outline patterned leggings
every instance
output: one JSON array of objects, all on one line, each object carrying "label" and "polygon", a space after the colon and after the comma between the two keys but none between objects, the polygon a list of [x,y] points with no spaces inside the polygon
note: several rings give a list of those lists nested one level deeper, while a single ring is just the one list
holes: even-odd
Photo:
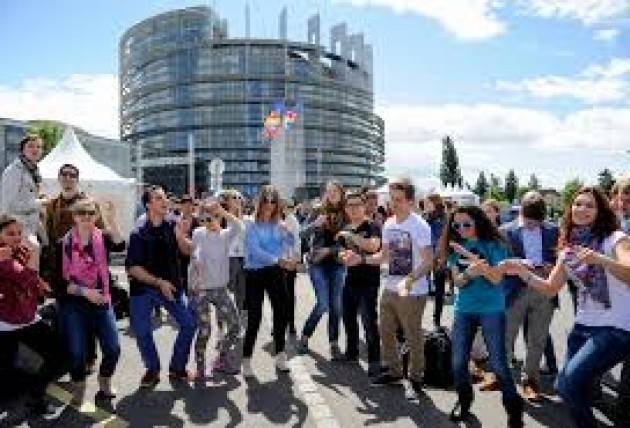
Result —
[{"label": "patterned leggings", "polygon": [[222,353],[227,353],[237,345],[241,328],[239,313],[233,300],[226,288],[220,288],[200,291],[192,295],[192,302],[198,321],[198,333],[195,345],[195,356],[197,363],[204,363],[207,343],[210,337],[211,329],[211,306],[212,304],[217,312],[217,318],[221,320],[227,324],[227,332],[220,341],[218,350]]}]

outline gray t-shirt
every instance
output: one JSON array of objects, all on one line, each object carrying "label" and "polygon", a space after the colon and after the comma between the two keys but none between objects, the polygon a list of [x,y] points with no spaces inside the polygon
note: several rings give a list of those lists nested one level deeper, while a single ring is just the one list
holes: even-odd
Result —
[{"label": "gray t-shirt", "polygon": [[231,223],[233,224],[228,223],[228,228],[213,232],[204,227],[197,228],[193,231],[192,240],[193,249],[191,255],[191,262],[189,266],[189,276],[190,280],[189,284],[194,288],[196,286],[201,289],[205,289],[222,288],[227,286],[229,279],[229,268],[230,244],[233,239],[237,239],[238,235],[243,228],[242,222]]}]

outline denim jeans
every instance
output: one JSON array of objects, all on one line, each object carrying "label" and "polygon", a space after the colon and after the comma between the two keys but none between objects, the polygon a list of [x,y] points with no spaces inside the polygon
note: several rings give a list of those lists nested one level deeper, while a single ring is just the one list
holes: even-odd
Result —
[{"label": "denim jeans", "polygon": [[350,357],[358,357],[359,351],[359,333],[357,316],[360,314],[368,348],[368,362],[373,363],[380,362],[380,337],[378,327],[377,302],[379,293],[379,289],[378,285],[358,284],[345,284],[343,291],[343,318],[347,342],[346,351],[346,355]]},{"label": "denim jeans", "polygon": [[153,336],[152,315],[155,308],[159,306],[164,307],[175,320],[179,327],[172,354],[169,369],[175,371],[185,370],[189,357],[193,340],[197,326],[194,315],[188,304],[187,299],[182,289],[177,290],[174,301],[168,301],[158,290],[148,289],[141,294],[130,296],[130,325],[136,336],[137,345],[144,363],[147,370],[158,372],[160,368],[160,363]]},{"label": "denim jeans", "polygon": [[92,331],[98,340],[103,356],[99,371],[100,377],[112,377],[120,356],[120,345],[114,312],[111,306],[105,307],[98,307],[73,299],[60,301],[59,308],[60,328],[67,347],[70,360],[70,374],[73,381],[83,381],[86,377],[86,364],[88,356],[88,340],[90,340]]},{"label": "denim jeans", "polygon": [[592,382],[630,355],[630,332],[611,327],[592,327],[576,324],[567,339],[567,359],[565,365],[556,379],[556,388],[559,394],[568,407],[577,427],[596,427],[597,424],[591,409]]},{"label": "denim jeans", "polygon": [[324,313],[329,312],[328,329],[329,342],[333,343],[338,341],[342,301],[342,293],[346,270],[344,266],[337,264],[324,264],[320,265],[311,265],[309,269],[309,273],[316,296],[316,303],[305,324],[303,330],[302,336],[311,337],[319,321]]},{"label": "denim jeans", "polygon": [[496,375],[500,383],[503,396],[503,403],[517,401],[519,398],[511,372],[508,366],[505,344],[506,318],[504,312],[490,313],[467,313],[456,310],[452,332],[452,348],[453,372],[455,385],[458,390],[470,388],[471,383],[468,365],[473,341],[478,326],[481,326],[482,333],[489,355],[489,360],[492,370]]}]

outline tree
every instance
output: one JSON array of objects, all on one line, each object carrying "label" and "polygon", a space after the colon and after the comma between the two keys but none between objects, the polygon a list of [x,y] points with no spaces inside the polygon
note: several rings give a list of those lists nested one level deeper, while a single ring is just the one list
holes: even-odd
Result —
[{"label": "tree", "polygon": [[539,190],[541,186],[540,187],[540,183],[536,175],[532,173],[529,179],[528,186],[527,186],[529,190]]},{"label": "tree", "polygon": [[615,180],[611,171],[607,168],[603,169],[598,175],[598,183],[601,188],[607,193],[609,193],[615,183]]},{"label": "tree", "polygon": [[489,184],[487,180],[483,171],[481,171],[478,177],[474,187],[472,191],[481,199],[485,199],[489,189]]},{"label": "tree", "polygon": [[491,173],[490,180],[489,197],[497,200],[498,201],[505,201],[506,198],[501,185],[501,181],[499,177]]},{"label": "tree", "polygon": [[446,136],[442,141],[442,160],[440,170],[440,180],[444,186],[450,185],[454,187],[457,185],[461,187],[463,179],[462,177],[457,154],[452,138],[450,136]]},{"label": "tree", "polygon": [[577,177],[565,183],[564,187],[562,191],[562,201],[563,209],[566,209],[572,202],[575,195],[579,189],[583,186],[583,182]]},{"label": "tree", "polygon": [[512,203],[515,199],[517,195],[518,187],[518,179],[513,169],[511,169],[508,173],[505,180],[505,188],[504,192],[508,202]]},{"label": "tree", "polygon": [[36,121],[31,123],[28,133],[37,135],[43,140],[43,156],[47,155],[58,143],[61,139],[63,134],[63,129],[57,122],[51,121]]}]

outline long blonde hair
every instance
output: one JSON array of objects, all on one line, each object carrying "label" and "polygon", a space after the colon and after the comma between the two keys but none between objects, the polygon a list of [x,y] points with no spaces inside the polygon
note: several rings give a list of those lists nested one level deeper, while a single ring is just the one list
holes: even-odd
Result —
[{"label": "long blonde hair", "polygon": [[260,190],[259,194],[256,201],[255,214],[255,219],[257,222],[262,220],[260,219],[262,203],[265,199],[269,198],[276,201],[276,203],[270,219],[271,222],[278,222],[280,217],[280,200],[279,193],[275,186],[271,185],[263,185]]}]

